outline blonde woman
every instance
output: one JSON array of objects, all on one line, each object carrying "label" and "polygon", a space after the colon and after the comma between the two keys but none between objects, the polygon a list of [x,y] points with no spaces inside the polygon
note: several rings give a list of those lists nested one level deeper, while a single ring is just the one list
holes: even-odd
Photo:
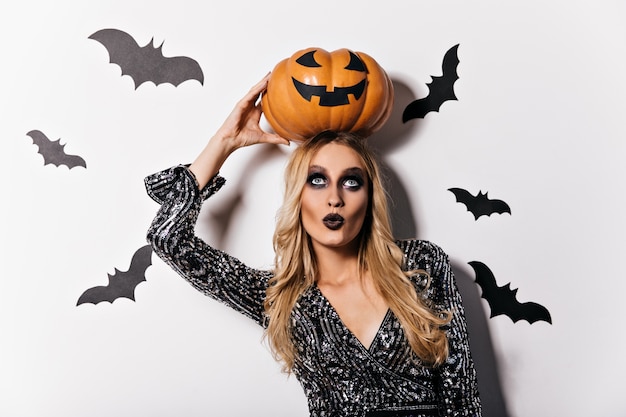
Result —
[{"label": "blonde woman", "polygon": [[174,167],[146,177],[147,193],[162,206],[148,231],[148,239],[157,254],[197,289],[242,313],[264,327],[275,358],[300,381],[307,397],[310,415],[316,417],[362,417],[481,416],[481,410],[461,300],[446,256],[439,247],[424,241],[393,241],[385,194],[376,162],[363,139],[350,134],[325,132],[298,145],[292,153],[286,169],[284,202],[278,214],[274,237],[275,267],[270,271],[252,269],[233,257],[211,247],[193,233],[202,202],[221,188],[225,180],[217,174],[225,159],[238,148],[259,143],[290,144],[286,139],[263,131],[259,125],[261,110],[258,98],[268,83],[266,76],[241,100],[192,165]]}]

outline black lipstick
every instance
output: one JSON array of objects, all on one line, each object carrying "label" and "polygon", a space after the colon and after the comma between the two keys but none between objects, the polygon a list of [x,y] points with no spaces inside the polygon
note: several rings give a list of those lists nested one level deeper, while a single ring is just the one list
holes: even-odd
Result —
[{"label": "black lipstick", "polygon": [[327,215],[323,218],[323,222],[326,227],[332,230],[337,230],[342,227],[343,223],[344,223],[344,219],[341,215],[333,213]]}]

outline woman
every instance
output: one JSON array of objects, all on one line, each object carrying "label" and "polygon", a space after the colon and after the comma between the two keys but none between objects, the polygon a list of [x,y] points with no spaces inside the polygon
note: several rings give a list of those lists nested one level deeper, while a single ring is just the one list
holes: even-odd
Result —
[{"label": "woman", "polygon": [[226,158],[238,148],[258,143],[289,144],[284,138],[263,131],[259,125],[261,109],[257,99],[267,85],[268,75],[248,92],[191,165],[174,167],[146,178],[147,193],[162,206],[148,231],[148,238],[157,254],[200,291],[230,306],[265,327],[273,353],[287,371],[295,374],[305,391],[311,416],[480,416],[481,411],[461,300],[446,255],[435,245],[422,241],[394,242],[391,236],[385,195],[376,164],[363,139],[347,134],[325,132],[303,143],[293,152],[286,170],[285,201],[279,212],[274,239],[275,267],[273,271],[255,270],[226,254],[209,246],[194,234],[194,227],[202,202],[225,184],[218,172]]}]

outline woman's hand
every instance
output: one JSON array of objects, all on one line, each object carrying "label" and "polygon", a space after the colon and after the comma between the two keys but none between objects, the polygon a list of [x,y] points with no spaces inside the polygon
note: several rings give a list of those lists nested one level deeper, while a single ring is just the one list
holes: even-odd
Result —
[{"label": "woman's hand", "polygon": [[289,141],[275,134],[265,132],[261,128],[259,123],[262,112],[260,100],[258,100],[261,93],[266,89],[270,74],[268,73],[264,78],[251,88],[247,94],[240,100],[214,136],[212,140],[217,139],[224,141],[226,145],[232,147],[232,152],[238,148],[258,143],[268,143],[289,145]]},{"label": "woman's hand", "polygon": [[275,134],[266,132],[261,129],[259,123],[262,112],[259,96],[266,89],[270,74],[267,74],[262,80],[252,87],[249,91],[238,103],[204,149],[189,168],[196,178],[201,189],[205,186],[212,177],[217,173],[228,156],[237,149],[242,147],[260,143],[282,144],[289,145],[289,141]]}]

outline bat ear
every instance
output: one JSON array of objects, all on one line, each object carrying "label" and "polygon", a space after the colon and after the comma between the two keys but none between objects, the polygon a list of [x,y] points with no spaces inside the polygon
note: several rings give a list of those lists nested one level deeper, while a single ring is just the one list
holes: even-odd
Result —
[{"label": "bat ear", "polygon": [[157,50],[162,51],[163,46],[165,41],[163,40],[159,46],[155,46],[154,39],[155,38],[152,38],[150,43],[152,47],[153,48]]}]

